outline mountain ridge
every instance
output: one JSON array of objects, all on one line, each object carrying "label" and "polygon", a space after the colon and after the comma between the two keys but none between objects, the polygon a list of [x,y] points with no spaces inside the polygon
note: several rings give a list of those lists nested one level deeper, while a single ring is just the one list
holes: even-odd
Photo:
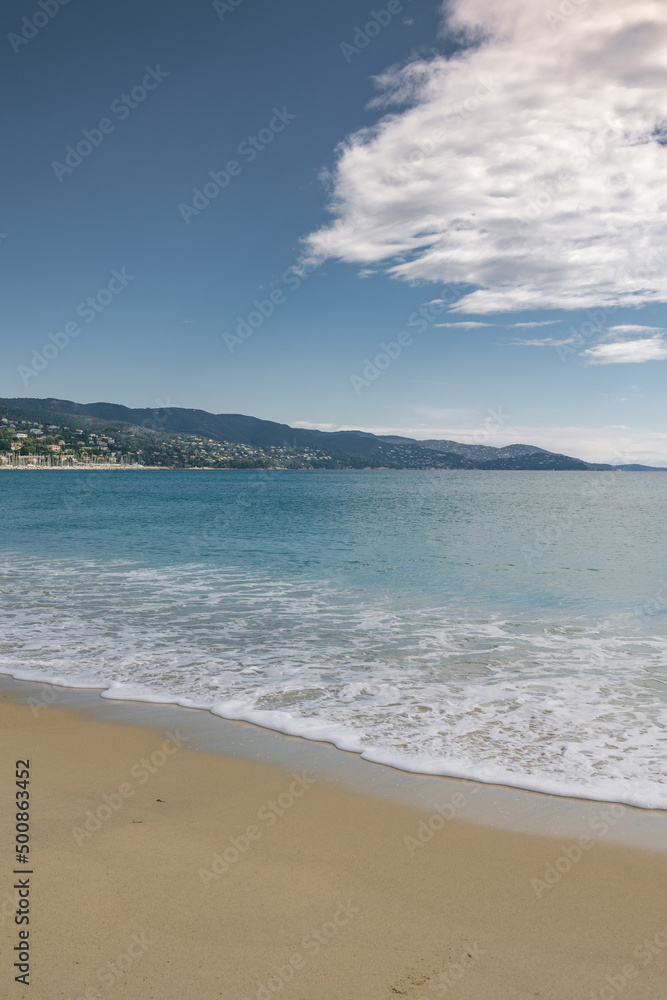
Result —
[{"label": "mountain ridge", "polygon": [[[167,407],[134,408],[107,402],[82,403],[54,398],[10,397],[0,399],[0,405],[8,414],[44,422],[55,419],[93,422],[107,426],[118,424],[148,436],[182,434],[195,435],[219,442],[230,442],[261,448],[278,447],[309,448],[327,452],[343,468],[347,459],[353,468],[365,462],[371,467],[524,470],[603,470],[615,468],[603,463],[591,463],[530,445],[516,444],[502,447],[466,444],[449,440],[429,439],[421,441],[411,438],[352,430],[334,431],[292,427],[286,424],[237,413],[214,414],[197,408]],[[654,468],[633,466],[633,471],[667,471]]]}]

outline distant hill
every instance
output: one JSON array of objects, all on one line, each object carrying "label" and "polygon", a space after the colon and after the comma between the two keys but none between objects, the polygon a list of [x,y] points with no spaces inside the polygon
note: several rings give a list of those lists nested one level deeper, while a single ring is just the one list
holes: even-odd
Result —
[{"label": "distant hill", "polygon": [[[431,439],[423,441],[397,436],[379,436],[355,430],[331,432],[300,428],[241,414],[213,414],[203,410],[176,407],[154,408],[131,408],[118,404],[103,402],[85,404],[53,398],[0,398],[0,406],[8,417],[20,415],[25,419],[49,423],[57,422],[99,432],[109,429],[156,435],[193,435],[221,442],[244,444],[260,448],[281,447],[316,449],[331,456],[337,467],[361,467],[514,470],[574,470],[611,469],[610,465],[589,463],[529,445],[519,444],[498,448],[487,445],[470,445],[448,440]],[[620,466],[627,471],[654,471],[644,466]]]},{"label": "distant hill", "polygon": [[667,472],[667,468],[663,467],[654,467],[637,464],[630,464],[628,465],[623,465],[615,466],[614,468],[624,471],[637,472]]},{"label": "distant hill", "polygon": [[471,445],[448,440],[427,439],[420,443],[424,446],[435,450],[458,453],[468,458],[495,460],[505,458],[516,458],[539,453],[550,454],[549,452],[534,446],[519,444],[507,446],[501,448],[485,445]]}]

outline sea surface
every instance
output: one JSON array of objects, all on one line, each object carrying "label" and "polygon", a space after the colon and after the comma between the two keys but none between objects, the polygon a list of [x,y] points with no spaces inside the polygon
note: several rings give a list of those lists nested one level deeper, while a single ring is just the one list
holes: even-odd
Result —
[{"label": "sea surface", "polygon": [[25,679],[106,688],[105,697],[178,703],[306,738],[322,740],[400,768],[655,808],[667,808],[667,475],[617,472],[352,471],[2,471],[0,475],[0,671]]}]

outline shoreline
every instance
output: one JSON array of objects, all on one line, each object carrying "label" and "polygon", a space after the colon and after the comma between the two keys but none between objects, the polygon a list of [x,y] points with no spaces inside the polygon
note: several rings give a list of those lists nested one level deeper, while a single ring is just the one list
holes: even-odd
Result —
[{"label": "shoreline", "polygon": [[[370,794],[348,788],[336,766],[322,779],[322,754],[352,757],[332,748],[270,733],[285,746],[318,749],[312,768],[262,760],[254,726],[229,722],[234,731],[250,733],[242,755],[191,748],[204,739],[196,710],[175,710],[190,720],[189,732],[164,723],[176,713],[146,714],[152,706],[125,704],[125,722],[62,704],[20,704],[30,686],[12,682],[0,692],[1,802],[14,801],[14,759],[30,761],[30,867],[12,876],[13,816],[2,810],[5,885],[0,901],[0,936],[6,955],[23,946],[30,986],[14,981],[9,959],[0,974],[17,1000],[100,1000],[113,994],[126,1000],[268,1000],[275,995],[291,1000],[441,1000],[451,995],[464,1000],[609,1000],[630,985],[629,995],[646,1000],[662,1000],[667,969],[667,912],[663,890],[667,864],[664,853],[610,843],[603,835],[553,836],[519,833],[470,821],[469,808],[483,792],[457,791],[447,779],[433,779],[448,791],[428,810],[393,801],[385,785]],[[29,890],[30,925],[21,945],[11,916],[17,902],[9,888],[18,877]],[[362,761],[377,774],[392,770]]]},{"label": "shoreline", "polygon": [[470,473],[474,472],[525,473],[538,472],[581,473],[619,472],[633,474],[648,472],[667,472],[667,467],[653,467],[645,469],[628,469],[611,465],[603,468],[587,469],[552,469],[546,468],[531,469],[473,468],[413,467],[375,466],[327,468],[276,466],[158,466],[147,465],[124,466],[119,463],[101,464],[86,465],[28,465],[16,466],[8,464],[0,464],[0,471],[87,471],[91,470],[106,471],[182,471],[285,472],[365,472]]},{"label": "shoreline", "polygon": [[320,779],[359,793],[417,809],[430,810],[440,801],[450,801],[453,795],[463,795],[466,800],[466,820],[483,826],[511,832],[576,838],[594,831],[607,842],[667,853],[667,810],[647,809],[616,802],[535,791],[514,786],[441,775],[423,774],[368,760],[353,751],[339,749],[334,744],[290,735],[243,721],[225,719],[204,708],[181,707],[172,703],[127,700],[104,697],[105,687],[80,688],[18,679],[0,672],[0,694],[29,706],[37,718],[45,707],[58,706],[73,710],[90,720],[167,729],[179,727],[189,733],[186,745],[191,749],[267,764],[287,770],[308,767]]}]

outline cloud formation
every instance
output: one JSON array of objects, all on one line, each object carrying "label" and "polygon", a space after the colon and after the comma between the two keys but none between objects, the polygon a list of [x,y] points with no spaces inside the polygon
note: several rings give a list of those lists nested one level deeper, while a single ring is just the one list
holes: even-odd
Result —
[{"label": "cloud formation", "polygon": [[604,364],[643,363],[649,361],[667,359],[667,340],[662,336],[658,335],[653,337],[630,340],[620,340],[607,343],[600,343],[583,352],[587,359],[589,364],[600,365]]},{"label": "cloud formation", "polygon": [[551,338],[533,339],[516,339],[510,342],[512,345],[521,346],[556,347],[579,343],[579,339],[575,337],[560,339]]},{"label": "cloud formation", "polygon": [[554,325],[560,322],[559,320],[548,320],[546,321],[535,321],[517,322],[510,324],[511,327],[524,328],[534,328],[543,326]]},{"label": "cloud formation", "polygon": [[333,222],[307,237],[307,250],[315,257],[383,267],[397,279],[465,284],[454,311],[481,314],[544,308],[576,309],[604,305],[628,306],[667,301],[667,215],[667,5],[653,0],[573,0],[562,8],[572,12],[563,17],[533,0],[453,0],[445,6],[446,33],[458,35],[462,46],[453,56],[417,60],[381,75],[376,105],[392,109],[374,126],[353,134],[341,144],[331,178]]},{"label": "cloud formation", "polygon": [[458,322],[448,322],[433,324],[437,327],[450,328],[456,328],[471,329],[494,326],[495,324],[473,321],[462,321]]},{"label": "cloud formation", "polygon": [[[610,327],[598,334],[597,343],[578,353],[591,365],[634,363],[642,363],[655,360],[667,360],[667,331],[659,327],[628,324],[623,324]],[[584,341],[582,334],[575,331],[575,335],[561,339],[552,338],[526,339],[517,338],[509,343],[515,346],[544,347],[560,348],[569,345],[582,345]]]}]

